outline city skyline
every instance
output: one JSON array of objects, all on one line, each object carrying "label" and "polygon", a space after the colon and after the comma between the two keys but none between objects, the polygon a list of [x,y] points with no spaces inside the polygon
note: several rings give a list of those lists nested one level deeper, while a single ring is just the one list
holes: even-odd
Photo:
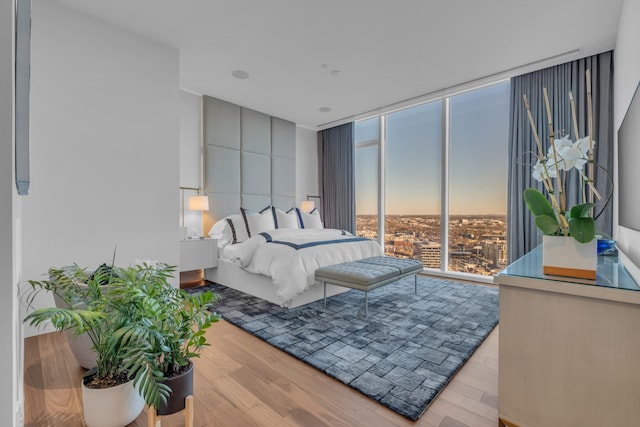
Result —
[{"label": "city skyline", "polygon": [[[506,215],[451,215],[447,224],[448,231],[446,244],[448,255],[446,262],[446,270],[483,275],[494,275],[506,267],[507,262]],[[383,241],[385,254],[396,257],[419,259],[426,268],[442,269],[441,219],[439,215],[387,215],[385,222],[385,232]],[[356,220],[357,235],[378,240],[378,219],[376,215],[357,215]]]},{"label": "city skyline", "polygon": [[[498,215],[506,213],[509,82],[497,84],[450,97],[449,194],[449,215]],[[442,120],[442,99],[389,114],[386,119],[385,188],[385,205],[384,210],[387,215],[439,215],[441,210]],[[376,214],[378,210],[378,145],[374,143],[356,149],[356,214],[369,215]],[[379,141],[378,118],[356,123],[356,143],[366,141]]]}]

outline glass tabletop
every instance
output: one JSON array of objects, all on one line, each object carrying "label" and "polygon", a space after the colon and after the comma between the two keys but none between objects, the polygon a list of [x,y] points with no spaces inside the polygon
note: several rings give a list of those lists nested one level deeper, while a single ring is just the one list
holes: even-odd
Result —
[{"label": "glass tabletop", "polygon": [[619,260],[617,256],[598,256],[596,281],[592,280],[549,275],[543,274],[542,263],[542,246],[540,245],[511,264],[504,270],[497,275],[500,276],[515,276],[575,283],[637,291],[640,291],[640,287]]}]

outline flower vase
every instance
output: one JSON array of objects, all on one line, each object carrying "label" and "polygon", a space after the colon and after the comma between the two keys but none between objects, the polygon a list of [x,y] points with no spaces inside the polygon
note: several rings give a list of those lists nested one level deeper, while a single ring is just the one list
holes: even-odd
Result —
[{"label": "flower vase", "polygon": [[581,243],[569,236],[553,236],[543,235],[543,274],[595,280],[596,276],[597,254],[597,240],[595,239],[586,243]]}]

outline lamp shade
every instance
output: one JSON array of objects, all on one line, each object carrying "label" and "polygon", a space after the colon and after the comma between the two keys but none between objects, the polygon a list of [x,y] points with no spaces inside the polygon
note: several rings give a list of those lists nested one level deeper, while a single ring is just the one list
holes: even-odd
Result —
[{"label": "lamp shade", "polygon": [[305,200],[301,202],[301,206],[300,209],[305,212],[311,212],[315,207],[315,202],[311,200]]},{"label": "lamp shade", "polygon": [[191,196],[188,202],[188,206],[189,210],[200,211],[209,211],[209,203],[208,196]]}]

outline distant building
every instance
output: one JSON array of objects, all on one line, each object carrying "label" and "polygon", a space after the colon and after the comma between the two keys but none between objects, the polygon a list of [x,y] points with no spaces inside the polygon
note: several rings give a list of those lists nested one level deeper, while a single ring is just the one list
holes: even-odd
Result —
[{"label": "distant building", "polygon": [[440,244],[427,241],[419,241],[414,243],[414,258],[421,260],[425,268],[433,268],[440,269],[441,248]]},{"label": "distant building", "polygon": [[[447,262],[449,270],[485,275],[493,275],[505,268],[507,260],[506,225],[506,217],[495,215],[454,215],[449,217]],[[441,238],[441,219],[439,215],[428,215],[386,215],[384,223],[385,233],[383,237],[385,253],[401,258],[412,258],[421,260],[426,267],[440,270],[444,246],[440,248]],[[370,238],[379,239],[378,228],[380,220],[377,215],[356,215],[357,235]]]},{"label": "distant building", "polygon": [[490,263],[496,266],[501,265],[506,265],[507,261],[507,244],[506,239],[502,237],[499,237],[492,240],[481,241],[482,249],[482,253],[485,259],[489,260]]},{"label": "distant building", "polygon": [[471,262],[472,256],[472,252],[461,250],[463,251],[449,251],[449,265],[450,269],[454,271],[471,272],[475,268],[476,264]]}]

